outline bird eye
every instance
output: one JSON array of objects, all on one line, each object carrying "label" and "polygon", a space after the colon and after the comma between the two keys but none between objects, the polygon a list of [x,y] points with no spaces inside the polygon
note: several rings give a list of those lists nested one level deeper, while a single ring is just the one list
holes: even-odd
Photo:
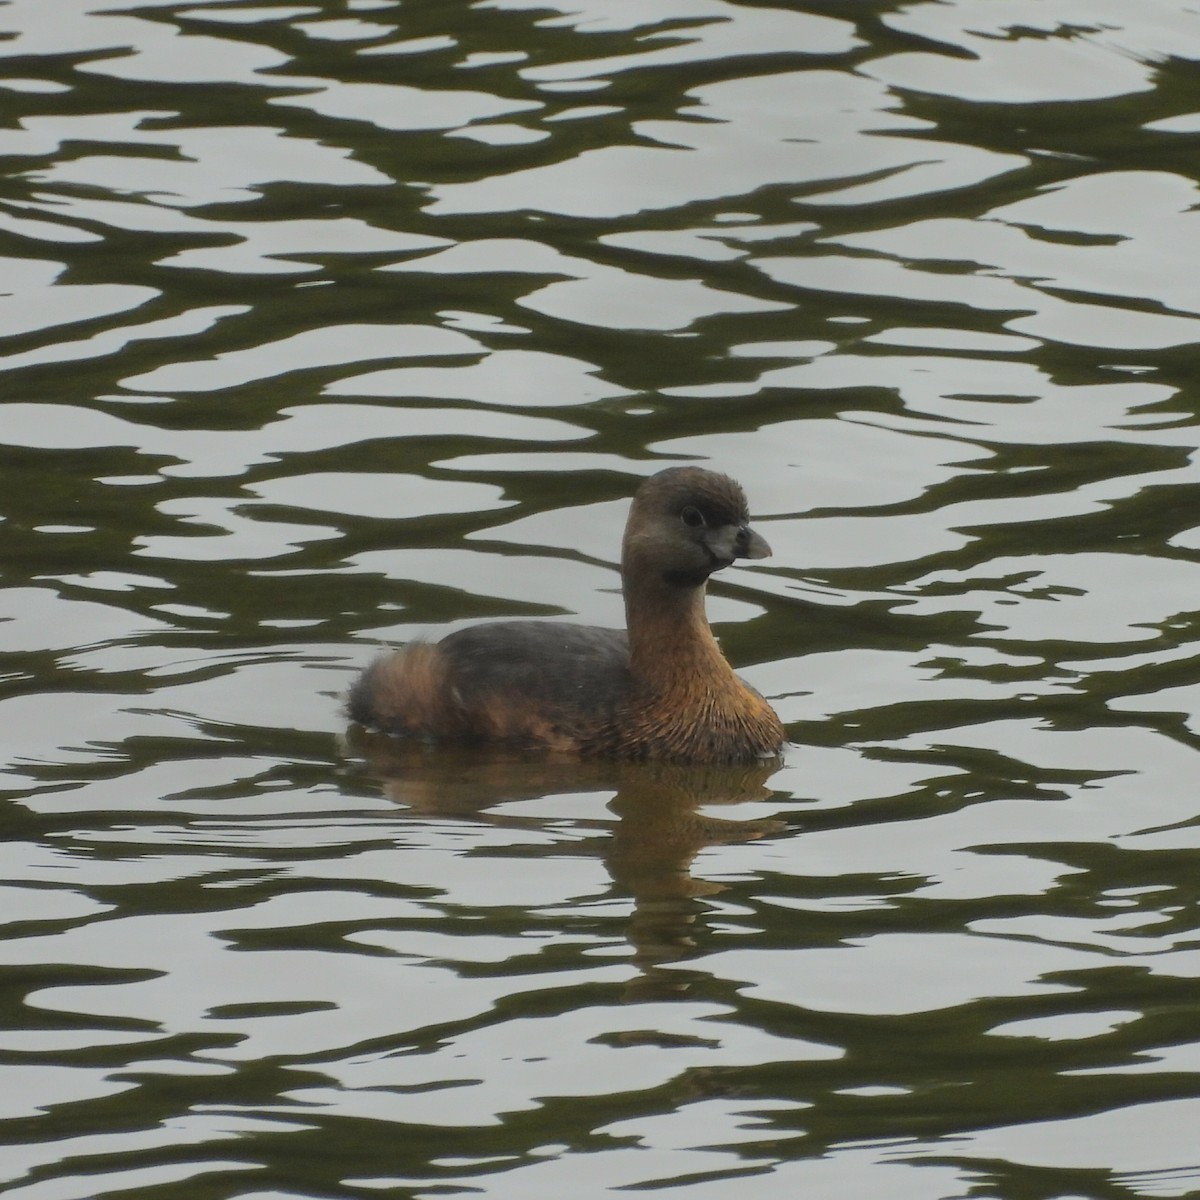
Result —
[{"label": "bird eye", "polygon": [[691,528],[699,528],[705,526],[705,519],[701,512],[693,506],[686,506],[681,513],[681,518],[685,525]]}]

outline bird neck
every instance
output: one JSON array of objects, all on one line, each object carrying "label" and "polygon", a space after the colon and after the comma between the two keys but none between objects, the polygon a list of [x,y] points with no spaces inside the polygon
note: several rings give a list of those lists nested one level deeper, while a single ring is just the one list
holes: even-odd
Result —
[{"label": "bird neck", "polygon": [[656,576],[636,574],[626,581],[625,596],[631,674],[639,685],[661,695],[688,691],[699,680],[710,686],[726,681],[735,682],[735,677],[712,632],[705,613],[705,586],[683,587],[671,585]]}]

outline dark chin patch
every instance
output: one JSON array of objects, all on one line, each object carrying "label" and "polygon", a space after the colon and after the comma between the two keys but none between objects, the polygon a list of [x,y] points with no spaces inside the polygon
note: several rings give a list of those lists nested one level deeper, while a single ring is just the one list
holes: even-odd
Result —
[{"label": "dark chin patch", "polygon": [[711,574],[711,567],[693,570],[674,570],[664,571],[662,575],[663,580],[670,586],[681,588],[696,588],[704,585]]}]

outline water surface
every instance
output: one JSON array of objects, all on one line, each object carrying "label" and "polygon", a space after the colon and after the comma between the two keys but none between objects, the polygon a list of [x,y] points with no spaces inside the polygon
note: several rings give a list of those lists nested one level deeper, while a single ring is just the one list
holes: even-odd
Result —
[{"label": "water surface", "polygon": [[[0,569],[5,911],[0,1175],[12,1200],[609,1195],[1098,1199],[1200,1195],[1200,939],[1197,933],[1200,734],[1200,420],[1196,400],[1200,11],[1156,0],[762,4],[729,0],[228,2],[10,0],[0,5]],[[685,461],[740,477],[775,556],[715,580],[708,607],[729,656],[787,720],[793,745],[776,771],[588,767],[436,752],[346,732],[339,697],[376,649],[487,617],[534,616],[619,624],[618,542],[629,495],[645,475]]]}]

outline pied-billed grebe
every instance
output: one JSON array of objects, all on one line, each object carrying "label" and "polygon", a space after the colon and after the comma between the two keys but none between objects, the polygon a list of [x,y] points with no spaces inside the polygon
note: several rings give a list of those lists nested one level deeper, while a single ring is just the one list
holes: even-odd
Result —
[{"label": "pied-billed grebe", "polygon": [[621,568],[628,632],[559,622],[497,621],[454,632],[436,644],[418,643],[376,661],[354,682],[347,707],[353,721],[391,733],[450,742],[490,742],[535,746],[594,757],[710,763],[753,760],[778,754],[785,738],[781,723],[768,703],[733,672],[711,632],[703,605],[708,576],[739,558],[760,559],[771,553],[766,541],[749,527],[747,502],[741,487],[729,477],[696,467],[675,467],[662,471],[643,483],[634,497],[623,540]]}]

